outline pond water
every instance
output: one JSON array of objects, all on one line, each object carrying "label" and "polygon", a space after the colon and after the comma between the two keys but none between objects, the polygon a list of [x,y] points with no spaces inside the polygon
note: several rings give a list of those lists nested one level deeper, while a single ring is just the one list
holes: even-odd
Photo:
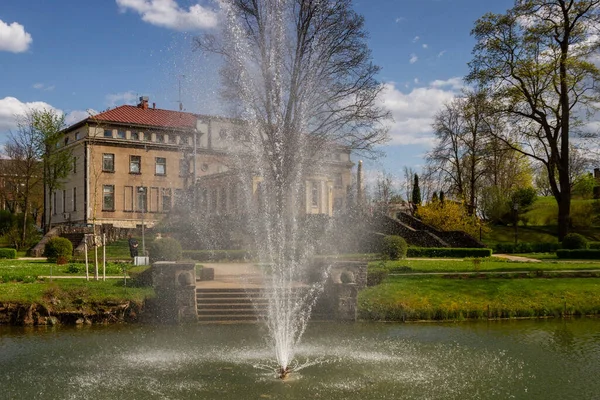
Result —
[{"label": "pond water", "polygon": [[297,353],[296,370],[284,381],[275,378],[274,356],[264,341],[260,325],[201,325],[161,327],[133,325],[68,328],[28,328],[0,327],[0,399],[509,399],[596,399],[600,397],[600,319],[546,320],[458,323],[454,324],[311,323]]}]

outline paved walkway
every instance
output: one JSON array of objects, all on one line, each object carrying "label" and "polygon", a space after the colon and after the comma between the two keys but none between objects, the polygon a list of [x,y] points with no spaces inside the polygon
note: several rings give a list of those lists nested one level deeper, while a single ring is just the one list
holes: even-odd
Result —
[{"label": "paved walkway", "polygon": [[[497,275],[520,274],[527,274],[534,273],[537,271],[525,270],[516,270],[512,271],[466,271],[428,272],[417,272],[397,273],[393,273],[387,274],[390,276],[416,276],[439,275]],[[600,273],[600,269],[584,269],[570,270],[543,270],[542,272],[545,274],[552,274],[556,273],[560,274],[565,273],[565,274],[572,273]]]},{"label": "paved walkway", "polygon": [[206,268],[214,268],[214,280],[210,281],[200,281],[196,283],[197,288],[215,289],[216,288],[259,288],[263,286],[263,280],[264,276],[260,268],[253,263],[201,263]]},{"label": "paved walkway", "polygon": [[542,262],[540,261],[542,260],[525,257],[506,254],[493,254],[493,258],[494,257],[505,259],[512,261],[521,262]]}]

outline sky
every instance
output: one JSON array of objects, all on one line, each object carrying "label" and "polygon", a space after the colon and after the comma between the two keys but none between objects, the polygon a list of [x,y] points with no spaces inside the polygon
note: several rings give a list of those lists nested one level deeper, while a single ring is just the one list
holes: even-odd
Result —
[{"label": "sky", "polygon": [[[180,100],[185,111],[207,114],[222,114],[218,99],[218,59],[193,52],[192,39],[200,33],[218,32],[221,23],[216,2],[204,0],[0,0],[0,144],[6,141],[10,132],[16,129],[15,115],[22,114],[26,108],[52,108],[65,113],[67,122],[74,123],[88,116],[89,112],[97,112],[125,104],[135,104],[140,96],[148,96],[157,108],[178,110]],[[475,21],[487,12],[502,13],[512,6],[513,0],[363,0],[354,2],[354,9],[363,16],[374,63],[382,68],[378,78],[385,87],[380,100],[394,118],[389,122],[390,140],[382,149],[384,156],[377,160],[366,162],[366,170],[371,177],[383,171],[399,178],[405,165],[419,171],[424,162],[422,157],[433,145],[432,120],[436,112],[463,88],[462,77],[467,74],[474,39],[469,35]]]}]

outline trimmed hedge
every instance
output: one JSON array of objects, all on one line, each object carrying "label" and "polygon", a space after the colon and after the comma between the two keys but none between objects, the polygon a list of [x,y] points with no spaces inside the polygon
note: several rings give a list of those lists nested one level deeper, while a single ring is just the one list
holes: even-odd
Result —
[{"label": "trimmed hedge", "polygon": [[367,275],[367,286],[374,286],[378,285],[388,276],[389,272],[387,269],[378,267],[374,267],[372,268],[368,268]]},{"label": "trimmed hedge", "polygon": [[407,251],[407,244],[405,240],[400,236],[394,235],[390,235],[384,237],[382,241],[382,252],[383,256],[388,258],[392,260],[396,260],[401,259],[406,257]]},{"label": "trimmed hedge", "polygon": [[595,260],[600,259],[600,249],[560,249],[556,251],[556,253],[558,258],[563,259],[590,259]]},{"label": "trimmed hedge", "polygon": [[16,249],[10,248],[0,248],[0,258],[5,259],[16,259],[17,257],[17,253]]},{"label": "trimmed hedge", "polygon": [[445,257],[454,258],[477,257],[490,257],[492,254],[492,249],[486,248],[435,248],[413,247],[412,248],[408,248],[407,257],[417,258],[420,257]]},{"label": "trimmed hedge", "polygon": [[176,239],[167,237],[152,242],[149,247],[149,254],[151,262],[162,261],[177,261],[181,259],[182,253],[182,249],[180,243]]},{"label": "trimmed hedge", "polygon": [[73,248],[72,244],[68,239],[61,237],[53,237],[46,243],[45,248],[44,254],[47,258],[49,262],[63,263],[67,263],[72,257],[73,252]]},{"label": "trimmed hedge", "polygon": [[245,261],[252,258],[251,253],[246,250],[184,250],[182,254],[184,259],[185,258],[203,262],[210,261],[220,261],[224,260],[229,261]]},{"label": "trimmed hedge", "polygon": [[575,233],[568,233],[564,238],[562,242],[562,249],[569,249],[573,250],[580,249],[588,249],[589,245],[587,239],[583,236],[579,234]]},{"label": "trimmed hedge", "polygon": [[587,243],[589,244],[589,249],[593,249],[600,250],[600,242],[591,242]]},{"label": "trimmed hedge", "polygon": [[515,245],[514,243],[500,243],[496,244],[494,249],[496,253],[512,254],[517,253],[553,253],[561,247],[560,243],[556,242],[548,242],[534,243],[520,242]]}]

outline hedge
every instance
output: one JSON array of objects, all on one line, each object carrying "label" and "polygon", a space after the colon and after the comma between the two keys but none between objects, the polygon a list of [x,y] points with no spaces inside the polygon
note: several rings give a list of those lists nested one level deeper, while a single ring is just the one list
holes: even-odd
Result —
[{"label": "hedge", "polygon": [[589,249],[593,249],[600,250],[600,242],[589,242]]},{"label": "hedge", "polygon": [[407,257],[417,258],[420,257],[452,257],[456,258],[475,257],[490,257],[492,254],[492,249],[486,248],[435,248],[413,247],[409,247],[407,253]]},{"label": "hedge", "polygon": [[10,248],[0,248],[0,258],[9,259],[15,259],[17,258],[17,254],[16,249]]},{"label": "hedge", "polygon": [[591,259],[595,260],[600,259],[600,250],[596,249],[577,249],[573,250],[567,249],[560,249],[556,251],[556,253],[558,258],[563,259]]},{"label": "hedge", "polygon": [[554,242],[528,243],[526,242],[520,242],[515,245],[514,243],[499,243],[495,245],[495,252],[498,253],[512,254],[517,253],[553,253],[561,247],[560,243]]},{"label": "hedge", "polygon": [[185,260],[185,258],[203,262],[210,261],[219,261],[223,260],[230,261],[244,261],[252,258],[251,254],[246,250],[184,250],[182,255]]}]

